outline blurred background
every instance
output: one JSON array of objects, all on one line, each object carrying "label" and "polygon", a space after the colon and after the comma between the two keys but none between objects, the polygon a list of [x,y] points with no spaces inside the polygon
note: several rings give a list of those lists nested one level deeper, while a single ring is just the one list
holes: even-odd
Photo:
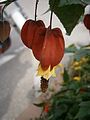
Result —
[{"label": "blurred background", "polygon": [[[34,91],[39,85],[37,84],[39,83],[38,80],[41,78],[35,77],[37,68],[38,62],[33,56],[31,50],[25,47],[22,42],[21,39],[20,35],[20,31],[26,19],[34,19],[34,12],[35,4],[35,0],[17,0],[17,1],[8,6],[5,10],[4,15],[4,19],[8,20],[10,23],[11,27],[11,31],[10,36],[4,46],[1,43],[0,46],[0,93],[0,120],[15,120],[32,102],[35,98],[36,97]],[[59,27],[62,29],[65,40],[65,45],[66,47],[71,44],[73,43],[78,47],[85,45],[87,45],[90,43],[90,39],[88,29],[87,31],[83,24],[84,23],[79,23],[72,32],[70,36],[65,35],[66,32],[65,29],[56,16],[54,14],[53,19],[53,27]],[[49,9],[48,0],[42,0],[39,2],[38,13],[37,19],[42,19],[45,23],[47,27],[49,25],[50,13],[50,12],[43,14]],[[36,83],[35,80],[37,80],[38,81]],[[87,38],[87,42],[86,40]]]}]

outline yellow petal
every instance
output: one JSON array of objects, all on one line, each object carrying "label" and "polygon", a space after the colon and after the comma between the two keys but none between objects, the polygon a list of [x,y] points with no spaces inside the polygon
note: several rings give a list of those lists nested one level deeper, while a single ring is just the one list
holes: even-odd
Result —
[{"label": "yellow petal", "polygon": [[55,74],[56,66],[51,70],[50,69],[50,65],[49,68],[47,70],[43,70],[40,64],[39,64],[37,72],[38,77],[39,76],[41,76],[48,80],[51,76],[56,77],[56,72]]}]

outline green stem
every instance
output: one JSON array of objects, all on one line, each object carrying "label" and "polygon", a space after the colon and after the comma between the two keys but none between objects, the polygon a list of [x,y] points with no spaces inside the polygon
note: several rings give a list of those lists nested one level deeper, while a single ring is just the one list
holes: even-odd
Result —
[{"label": "green stem", "polygon": [[35,11],[35,20],[36,22],[37,14],[37,8],[39,0],[36,0]]}]

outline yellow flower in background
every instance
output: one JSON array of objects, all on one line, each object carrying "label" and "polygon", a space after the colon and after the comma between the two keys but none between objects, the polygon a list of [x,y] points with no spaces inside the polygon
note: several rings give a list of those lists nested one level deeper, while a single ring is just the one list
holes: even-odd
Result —
[{"label": "yellow flower in background", "polygon": [[77,76],[76,76],[72,78],[74,79],[72,80],[80,81],[81,79],[81,77]]},{"label": "yellow flower in background", "polygon": [[73,62],[72,66],[79,66],[80,64],[80,62],[76,61],[74,62]]},{"label": "yellow flower in background", "polygon": [[76,67],[75,66],[74,70],[81,70],[83,68],[80,66]]},{"label": "yellow flower in background", "polygon": [[80,61],[81,63],[82,64],[87,62],[88,60],[88,58],[84,57],[82,57]]}]

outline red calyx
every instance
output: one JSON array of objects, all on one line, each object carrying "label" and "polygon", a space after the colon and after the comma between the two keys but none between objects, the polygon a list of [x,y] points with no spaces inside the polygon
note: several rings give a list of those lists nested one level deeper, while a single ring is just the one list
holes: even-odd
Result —
[{"label": "red calyx", "polygon": [[32,48],[32,43],[34,39],[35,33],[36,32],[38,28],[42,27],[46,27],[45,26],[42,20],[35,21],[33,20],[27,20],[24,24],[21,31],[21,38],[25,46],[29,47],[27,48]]},{"label": "red calyx", "polygon": [[83,21],[85,26],[89,31],[90,29],[90,14],[88,14],[84,16],[84,20]]}]

